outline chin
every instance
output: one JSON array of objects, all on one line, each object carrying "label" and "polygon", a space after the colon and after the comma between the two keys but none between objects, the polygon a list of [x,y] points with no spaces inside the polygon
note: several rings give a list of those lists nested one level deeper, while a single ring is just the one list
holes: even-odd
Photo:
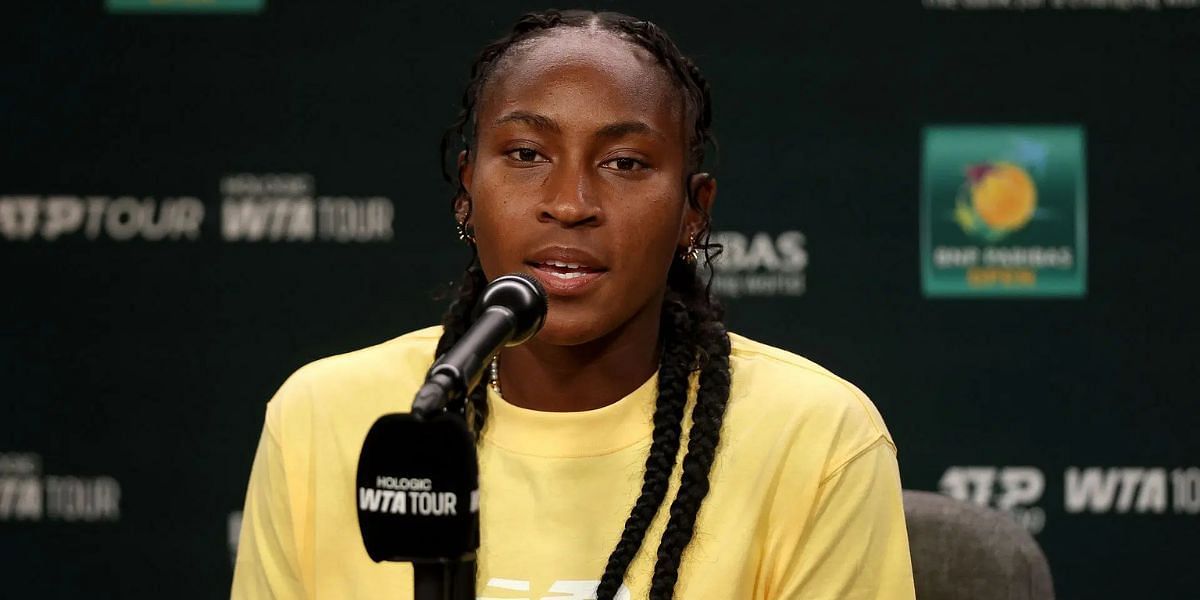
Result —
[{"label": "chin", "polygon": [[552,309],[547,316],[546,323],[535,338],[539,343],[558,346],[576,346],[597,340],[607,333],[604,328],[596,319],[581,316],[565,315]]}]

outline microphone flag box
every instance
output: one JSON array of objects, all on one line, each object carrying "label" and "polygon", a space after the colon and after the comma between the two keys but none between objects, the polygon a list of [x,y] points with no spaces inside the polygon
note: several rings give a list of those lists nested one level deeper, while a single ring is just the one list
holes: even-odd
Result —
[{"label": "microphone flag box", "polygon": [[460,415],[443,414],[433,418],[418,419],[407,412],[383,415],[373,424],[364,440],[357,471],[355,499],[360,530],[368,554],[373,561],[421,562],[454,560],[474,554],[479,544],[479,521],[478,467],[474,440]]}]

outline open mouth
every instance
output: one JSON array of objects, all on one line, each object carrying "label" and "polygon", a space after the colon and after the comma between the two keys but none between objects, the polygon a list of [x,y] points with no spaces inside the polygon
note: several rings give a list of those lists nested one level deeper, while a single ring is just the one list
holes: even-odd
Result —
[{"label": "open mouth", "polygon": [[608,270],[596,256],[581,248],[556,246],[544,249],[536,253],[526,261],[532,275],[539,280],[550,295],[557,296],[575,296],[588,293],[607,274]]},{"label": "open mouth", "polygon": [[588,276],[588,275],[602,272],[603,270],[585,265],[574,263],[551,260],[533,263],[530,263],[534,268],[552,277],[563,280],[570,280]]}]

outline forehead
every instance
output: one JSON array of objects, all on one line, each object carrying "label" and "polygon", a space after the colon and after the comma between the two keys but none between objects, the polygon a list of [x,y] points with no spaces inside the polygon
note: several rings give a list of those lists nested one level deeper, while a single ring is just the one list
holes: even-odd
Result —
[{"label": "forehead", "polygon": [[562,28],[512,48],[496,67],[483,92],[478,110],[480,123],[489,123],[498,115],[516,110],[528,110],[580,125],[580,120],[599,123],[621,120],[642,120],[669,136],[681,131],[682,98],[673,80],[650,52],[609,32],[579,28]]}]

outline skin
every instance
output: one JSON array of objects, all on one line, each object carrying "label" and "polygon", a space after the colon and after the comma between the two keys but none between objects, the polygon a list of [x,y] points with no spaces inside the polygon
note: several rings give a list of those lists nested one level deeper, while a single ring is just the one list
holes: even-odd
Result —
[{"label": "skin", "polygon": [[644,383],[657,369],[660,313],[670,262],[703,227],[703,214],[686,201],[685,176],[699,208],[709,212],[716,193],[716,181],[705,173],[688,176],[686,160],[687,127],[681,90],[649,52],[608,32],[570,28],[552,32],[515,49],[496,69],[481,94],[477,115],[476,146],[460,157],[460,174],[466,193],[455,206],[474,231],[481,264],[489,280],[509,272],[535,272],[529,260],[547,246],[574,249],[593,255],[606,271],[579,294],[551,295],[546,325],[532,341],[501,351],[500,381],[506,402],[544,412],[592,410],[618,401]]}]

